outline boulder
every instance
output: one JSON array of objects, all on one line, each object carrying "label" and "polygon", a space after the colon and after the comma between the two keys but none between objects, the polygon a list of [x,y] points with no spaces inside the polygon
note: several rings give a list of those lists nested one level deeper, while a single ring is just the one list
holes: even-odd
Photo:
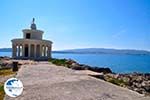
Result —
[{"label": "boulder", "polygon": [[97,72],[102,72],[106,74],[107,73],[112,73],[111,69],[109,68],[103,68],[95,67],[91,67],[90,70]]},{"label": "boulder", "polygon": [[78,65],[75,65],[70,67],[73,69],[76,70],[85,70],[84,67],[82,67]]}]

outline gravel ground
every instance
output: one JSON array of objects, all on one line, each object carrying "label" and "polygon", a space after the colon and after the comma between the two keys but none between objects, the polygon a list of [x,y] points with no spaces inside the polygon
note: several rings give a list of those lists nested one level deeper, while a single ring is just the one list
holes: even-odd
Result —
[{"label": "gravel ground", "polygon": [[35,65],[22,65],[16,77],[22,81],[24,86],[24,90],[22,95],[16,98],[11,98],[7,96],[5,96],[4,100],[150,100],[150,98],[149,97],[145,97],[137,93],[127,89],[113,85],[113,84],[91,77],[78,71],[73,70],[60,66],[56,66],[47,62],[40,62]]}]

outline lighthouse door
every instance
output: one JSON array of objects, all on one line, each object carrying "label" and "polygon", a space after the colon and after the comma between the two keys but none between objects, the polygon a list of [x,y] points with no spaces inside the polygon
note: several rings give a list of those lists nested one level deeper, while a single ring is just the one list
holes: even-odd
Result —
[{"label": "lighthouse door", "polygon": [[28,57],[28,46],[26,46],[25,49],[25,57]]}]

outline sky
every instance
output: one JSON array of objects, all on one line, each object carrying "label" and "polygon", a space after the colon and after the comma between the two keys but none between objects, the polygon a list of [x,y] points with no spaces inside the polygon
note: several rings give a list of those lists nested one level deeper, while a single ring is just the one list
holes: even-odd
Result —
[{"label": "sky", "polygon": [[53,50],[75,49],[78,48],[108,48],[123,49],[127,49],[150,50],[150,0],[0,0],[0,48],[6,48],[11,47],[11,40],[15,38],[23,38],[22,29],[26,29],[30,28],[33,16],[35,18],[35,22],[37,26],[37,29],[44,31],[44,39],[53,41]]}]

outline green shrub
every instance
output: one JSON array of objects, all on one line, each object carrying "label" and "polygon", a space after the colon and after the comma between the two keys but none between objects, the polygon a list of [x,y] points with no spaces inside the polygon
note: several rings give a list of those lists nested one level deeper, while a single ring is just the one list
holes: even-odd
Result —
[{"label": "green shrub", "polygon": [[66,59],[49,59],[49,63],[50,62],[56,65],[60,66],[64,66],[69,67],[70,64],[68,63]]},{"label": "green shrub", "polygon": [[107,81],[114,84],[121,86],[123,86],[127,85],[127,81],[126,83],[125,81],[121,79],[121,80],[114,78],[110,78],[105,81]]},{"label": "green shrub", "polygon": [[5,94],[4,90],[4,86],[3,83],[0,83],[0,100],[3,100]]}]

